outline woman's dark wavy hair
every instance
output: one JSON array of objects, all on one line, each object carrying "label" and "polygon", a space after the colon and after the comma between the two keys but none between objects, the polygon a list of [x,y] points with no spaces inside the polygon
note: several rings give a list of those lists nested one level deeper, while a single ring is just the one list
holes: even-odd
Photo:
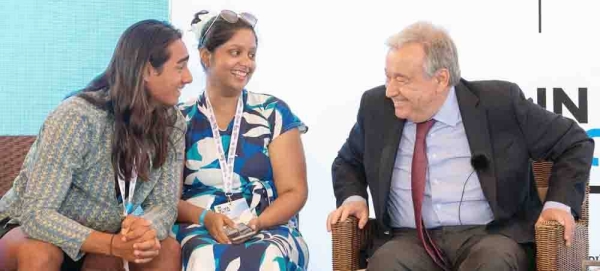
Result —
[{"label": "woman's dark wavy hair", "polygon": [[155,20],[144,20],[132,25],[121,35],[111,60],[106,70],[89,83],[87,87],[75,94],[98,107],[108,111],[114,120],[114,128],[111,159],[114,170],[117,176],[125,180],[130,180],[134,166],[139,178],[143,180],[148,180],[150,167],[157,169],[164,164],[168,156],[168,145],[174,143],[169,141],[169,134],[173,132],[177,116],[175,107],[157,106],[151,102],[151,96],[144,84],[144,69],[148,63],[160,73],[164,64],[170,57],[168,46],[182,37],[182,33],[168,23]]}]

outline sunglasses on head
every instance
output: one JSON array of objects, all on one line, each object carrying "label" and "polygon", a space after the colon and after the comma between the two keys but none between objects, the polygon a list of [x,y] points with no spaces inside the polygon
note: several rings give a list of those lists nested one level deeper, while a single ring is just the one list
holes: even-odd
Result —
[{"label": "sunglasses on head", "polygon": [[[200,41],[201,45],[205,38],[209,33],[215,22],[220,18],[229,23],[237,23],[240,19],[249,24],[253,29],[257,22],[257,18],[253,15],[249,13],[243,12],[239,14],[233,11],[229,10],[222,10],[217,17],[214,19],[205,32],[203,36],[201,36]],[[204,15],[210,12],[206,10],[203,10],[199,12],[198,11],[197,15]],[[195,23],[194,21],[191,23]]]}]

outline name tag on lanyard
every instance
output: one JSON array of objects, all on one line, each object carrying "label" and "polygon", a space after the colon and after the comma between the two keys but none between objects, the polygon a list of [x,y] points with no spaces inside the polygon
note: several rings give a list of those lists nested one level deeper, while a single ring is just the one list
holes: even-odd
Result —
[{"label": "name tag on lanyard", "polygon": [[225,215],[236,223],[243,223],[247,224],[254,216],[249,207],[246,200],[243,198],[241,198],[236,200],[227,202],[214,207],[215,212],[220,213]]}]

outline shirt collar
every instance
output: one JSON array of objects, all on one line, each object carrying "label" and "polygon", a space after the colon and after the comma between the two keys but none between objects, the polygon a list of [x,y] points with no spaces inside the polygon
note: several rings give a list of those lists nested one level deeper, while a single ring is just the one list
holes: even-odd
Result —
[{"label": "shirt collar", "polygon": [[456,126],[461,119],[460,111],[456,95],[454,86],[452,86],[449,91],[444,103],[440,109],[433,117],[437,122],[441,122],[447,125],[452,126]]}]

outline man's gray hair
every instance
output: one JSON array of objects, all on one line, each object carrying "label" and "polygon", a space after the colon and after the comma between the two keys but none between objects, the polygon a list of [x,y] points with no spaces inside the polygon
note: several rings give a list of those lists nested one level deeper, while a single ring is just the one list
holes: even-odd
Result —
[{"label": "man's gray hair", "polygon": [[455,86],[460,80],[460,69],[458,61],[458,55],[456,47],[453,41],[446,31],[442,28],[434,25],[428,22],[416,22],[407,27],[400,32],[389,37],[386,43],[390,48],[398,48],[410,43],[416,43],[421,45],[425,53],[424,72],[431,78],[439,69],[446,68],[449,72],[449,86]]}]

